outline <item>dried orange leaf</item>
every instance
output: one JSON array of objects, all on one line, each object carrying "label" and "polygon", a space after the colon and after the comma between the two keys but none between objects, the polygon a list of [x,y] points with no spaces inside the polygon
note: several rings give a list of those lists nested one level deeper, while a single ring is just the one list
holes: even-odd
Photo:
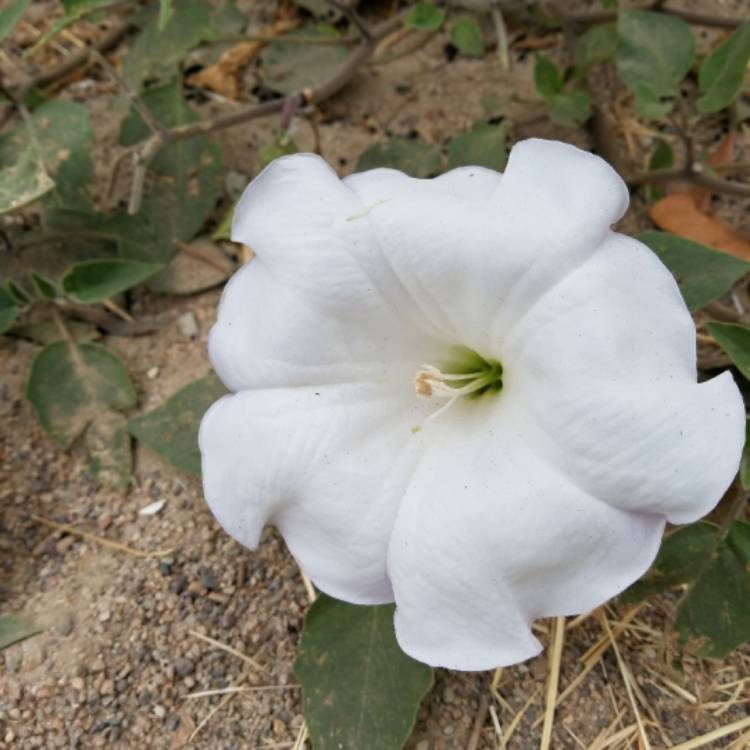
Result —
[{"label": "dried orange leaf", "polygon": [[713,217],[699,210],[692,195],[688,193],[677,193],[668,196],[653,204],[649,211],[650,217],[659,228],[681,237],[695,241],[745,260],[750,260],[750,242],[736,230]]}]

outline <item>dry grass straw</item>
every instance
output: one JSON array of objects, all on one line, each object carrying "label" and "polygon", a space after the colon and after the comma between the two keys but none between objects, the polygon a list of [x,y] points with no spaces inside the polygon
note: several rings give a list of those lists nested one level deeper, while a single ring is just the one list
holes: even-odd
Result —
[{"label": "dry grass straw", "polygon": [[247,664],[257,671],[265,672],[266,668],[260,664],[253,658],[215,639],[193,630],[188,630],[189,634],[226,652],[236,657],[241,659]]},{"label": "dry grass straw", "polygon": [[68,524],[59,523],[35,514],[30,514],[30,518],[38,523],[42,524],[62,532],[74,535],[118,551],[124,552],[133,556],[141,558],[150,558],[167,556],[173,552],[174,548],[153,551],[149,552],[136,549],[121,543],[110,540],[76,528]]},{"label": "dry grass straw", "polygon": [[679,744],[672,747],[671,750],[697,750],[706,746],[715,741],[746,728],[750,727],[750,716],[746,718],[733,722],[717,729],[685,742]]},{"label": "dry grass straw", "polygon": [[617,644],[605,613],[601,609],[598,613],[599,620],[609,639],[615,654],[616,658],[625,686],[629,701],[635,717],[638,731],[638,734],[643,750],[652,750],[638,706],[635,697],[632,677],[623,659]]},{"label": "dry grass straw", "polygon": [[550,654],[550,664],[547,687],[546,704],[540,750],[549,750],[552,734],[557,697],[561,663],[565,634],[565,617],[559,617],[555,619]]}]

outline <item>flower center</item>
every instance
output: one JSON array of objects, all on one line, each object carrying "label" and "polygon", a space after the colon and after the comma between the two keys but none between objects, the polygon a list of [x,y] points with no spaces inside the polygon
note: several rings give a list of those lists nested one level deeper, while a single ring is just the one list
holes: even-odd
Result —
[{"label": "flower center", "polygon": [[446,403],[424,421],[430,421],[443,413],[461,397],[476,398],[486,393],[498,392],[502,387],[503,365],[496,359],[487,359],[465,347],[455,347],[449,360],[441,369],[429,364],[422,365],[415,377],[415,387],[417,396],[423,398],[439,398],[446,399]]}]

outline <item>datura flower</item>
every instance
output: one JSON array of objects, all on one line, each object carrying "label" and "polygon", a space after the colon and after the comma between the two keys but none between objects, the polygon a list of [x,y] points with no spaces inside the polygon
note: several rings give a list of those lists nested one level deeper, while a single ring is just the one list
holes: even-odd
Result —
[{"label": "datura flower", "polygon": [[208,410],[200,430],[205,496],[219,522],[240,543],[254,549],[267,522],[277,526],[297,561],[320,590],[354,604],[396,603],[395,631],[404,652],[431,665],[478,671],[525,660],[541,651],[529,625],[537,618],[583,613],[605,602],[643,574],[655,557],[666,521],[680,524],[695,521],[714,507],[736,474],[744,438],[744,404],[730,372],[697,384],[694,326],[673,277],[645,245],[610,230],[628,207],[628,190],[604,160],[560,142],[528,140],[514,146],[504,175],[478,167],[460,167],[432,180],[414,179],[389,168],[354,174],[341,180],[320,157],[303,153],[275,160],[248,186],[236,210],[231,236],[258,255],[228,282],[209,341],[210,360],[230,392]]}]

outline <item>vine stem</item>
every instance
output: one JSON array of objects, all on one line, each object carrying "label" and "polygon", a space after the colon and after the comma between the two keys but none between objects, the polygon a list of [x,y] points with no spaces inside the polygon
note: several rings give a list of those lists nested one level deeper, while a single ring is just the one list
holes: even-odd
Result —
[{"label": "vine stem", "polygon": [[[717,28],[734,29],[741,25],[745,19],[723,17],[712,14],[680,8],[671,7],[660,2],[653,2],[642,10],[657,10],[663,14],[679,18],[689,23]],[[614,21],[618,18],[617,11],[592,11],[568,13],[564,15],[564,20],[574,23],[589,25]]]},{"label": "vine stem", "polygon": [[305,106],[318,104],[339,92],[371,57],[380,41],[397,29],[402,24],[403,12],[373,27],[368,27],[368,34],[331,77],[316,87],[305,89],[288,97],[251,105],[213,118],[164,129],[148,138],[134,155],[135,166],[128,209],[130,214],[136,214],[141,205],[147,168],[165,144],[212,133],[290,108],[299,109]]},{"label": "vine stem", "polygon": [[750,497],[750,492],[744,490],[738,486],[735,495],[719,528],[719,538],[723,539],[727,536],[733,522],[739,519],[745,511],[748,500]]}]

